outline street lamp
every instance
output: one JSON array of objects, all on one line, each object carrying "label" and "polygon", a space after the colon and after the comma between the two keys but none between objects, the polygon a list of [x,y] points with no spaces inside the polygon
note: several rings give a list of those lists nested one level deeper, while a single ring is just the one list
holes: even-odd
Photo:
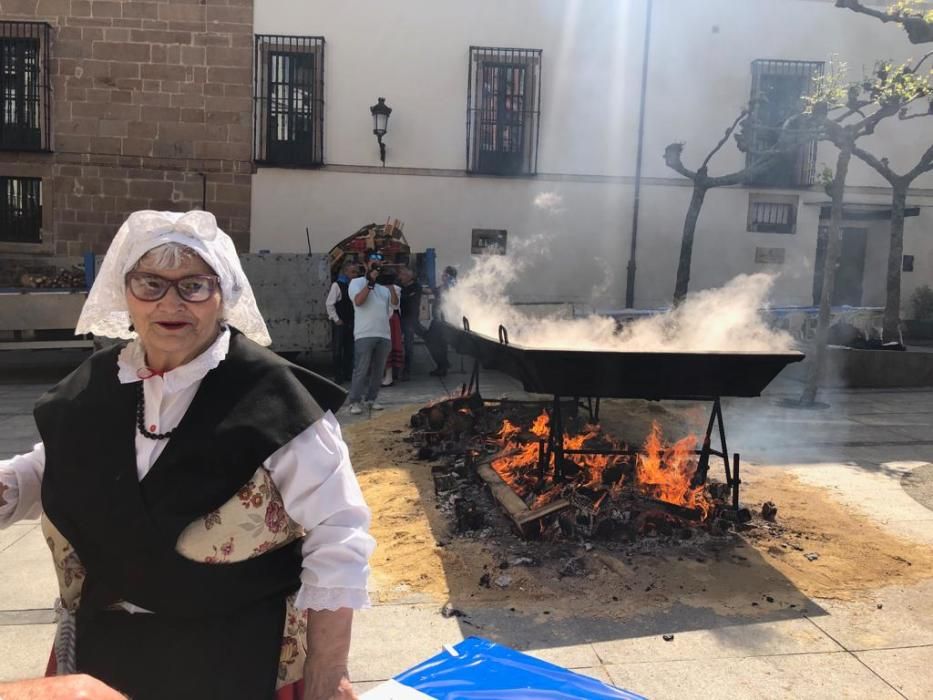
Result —
[{"label": "street lamp", "polygon": [[385,165],[386,147],[381,138],[387,133],[387,125],[392,109],[385,104],[385,98],[379,96],[377,104],[369,107],[373,118],[373,132],[377,137],[380,149],[380,158],[384,168]]}]

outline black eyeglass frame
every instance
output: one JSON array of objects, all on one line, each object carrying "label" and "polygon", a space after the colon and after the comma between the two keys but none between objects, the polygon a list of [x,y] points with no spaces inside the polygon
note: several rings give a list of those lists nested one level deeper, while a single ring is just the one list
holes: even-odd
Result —
[{"label": "black eyeglass frame", "polygon": [[[205,274],[189,275],[178,279],[172,280],[150,272],[135,271],[125,274],[125,286],[135,298],[144,302],[156,302],[164,298],[170,288],[174,288],[179,298],[188,303],[202,303],[208,301],[213,294],[220,286],[220,278],[216,275]],[[149,298],[141,297],[135,292],[131,283],[133,279],[144,278],[156,278],[165,284],[161,294],[157,297]],[[201,280],[207,280],[209,289],[207,296],[203,299],[192,299],[180,288],[182,283],[192,279]]]}]

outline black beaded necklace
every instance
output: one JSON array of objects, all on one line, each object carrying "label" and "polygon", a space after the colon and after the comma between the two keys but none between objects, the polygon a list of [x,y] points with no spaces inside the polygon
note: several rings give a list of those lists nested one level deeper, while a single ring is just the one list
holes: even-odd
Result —
[{"label": "black beaded necklace", "polygon": [[144,437],[155,440],[169,439],[176,431],[178,427],[166,433],[152,433],[147,430],[145,424],[145,403],[143,382],[139,382],[137,392],[137,426],[139,431]]}]

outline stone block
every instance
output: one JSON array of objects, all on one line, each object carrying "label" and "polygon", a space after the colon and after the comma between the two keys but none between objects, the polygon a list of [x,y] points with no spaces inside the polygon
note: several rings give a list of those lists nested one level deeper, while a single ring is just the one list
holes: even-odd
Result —
[{"label": "stone block", "polygon": [[102,41],[93,43],[93,54],[94,58],[102,60],[110,60],[114,61],[147,63],[150,59],[150,49],[148,44],[133,43],[125,42],[114,42]]}]

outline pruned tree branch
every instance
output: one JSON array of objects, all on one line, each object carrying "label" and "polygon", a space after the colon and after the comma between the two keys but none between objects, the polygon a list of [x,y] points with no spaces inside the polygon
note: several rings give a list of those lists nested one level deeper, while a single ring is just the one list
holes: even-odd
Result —
[{"label": "pruned tree branch", "polygon": [[921,175],[927,172],[933,171],[933,145],[931,145],[921,157],[917,165],[904,176],[909,180],[907,181],[912,181]]},{"label": "pruned tree branch", "polygon": [[671,143],[665,149],[664,156],[665,164],[669,167],[690,180],[694,181],[698,178],[698,173],[690,170],[685,167],[682,161],[683,143]]},{"label": "pruned tree branch", "polygon": [[706,157],[701,166],[701,170],[706,170],[710,161],[715,155],[728,141],[738,126],[748,115],[748,110],[744,108],[731,125],[726,129],[722,138]]},{"label": "pruned tree branch", "polygon": [[874,169],[890,183],[894,183],[899,177],[889,166],[887,159],[880,159],[864,149],[857,146],[852,149],[853,156],[854,155]]},{"label": "pruned tree branch", "polygon": [[913,68],[913,72],[918,72],[921,67],[925,61],[933,55],[933,51],[930,51],[925,54],[921,58]]},{"label": "pruned tree branch", "polygon": [[884,23],[894,22],[902,25],[911,43],[918,44],[933,42],[933,24],[921,16],[908,15],[903,13],[893,13],[868,7],[859,0],[836,0],[835,7],[848,9],[854,12],[873,17]]},{"label": "pruned tree branch", "polygon": [[899,115],[899,121],[907,121],[920,118],[928,117],[933,115],[933,106],[930,111],[926,113],[904,114]]}]

